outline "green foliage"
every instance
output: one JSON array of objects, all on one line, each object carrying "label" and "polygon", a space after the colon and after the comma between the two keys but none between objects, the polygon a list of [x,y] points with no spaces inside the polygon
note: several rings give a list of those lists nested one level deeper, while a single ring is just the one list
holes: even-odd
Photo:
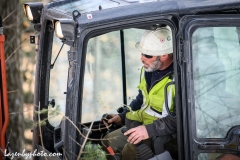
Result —
[{"label": "green foliage", "polygon": [[85,146],[83,153],[83,157],[82,155],[81,160],[107,160],[106,157],[106,153],[104,152],[99,144],[91,144],[91,142],[88,142]]},{"label": "green foliage", "polygon": [[44,108],[42,110],[38,111],[34,110],[34,113],[37,114],[43,114],[48,113],[48,109]]},{"label": "green foliage", "polygon": [[33,127],[42,126],[46,125],[46,121],[45,120],[41,120],[43,121],[38,122],[33,125]]},{"label": "green foliage", "polygon": [[58,105],[55,107],[53,109],[51,105],[49,105],[48,110],[48,116],[51,117],[58,116],[60,113],[60,106]]},{"label": "green foliage", "polygon": [[35,109],[34,113],[38,115],[39,113],[39,115],[44,114],[48,114],[48,117],[47,118],[35,123],[33,127],[42,126],[46,125],[46,121],[50,118],[52,118],[59,115],[60,113],[60,106],[57,106],[53,108],[52,107],[50,104],[48,107],[48,109],[44,108],[39,111],[36,111]]},{"label": "green foliage", "polygon": [[55,108],[51,108],[50,104],[48,108],[49,109],[45,108],[41,109],[40,111],[36,111],[35,109],[34,113],[37,114],[47,114],[48,112],[49,116],[55,116],[59,114],[60,112],[60,107],[58,104]]}]

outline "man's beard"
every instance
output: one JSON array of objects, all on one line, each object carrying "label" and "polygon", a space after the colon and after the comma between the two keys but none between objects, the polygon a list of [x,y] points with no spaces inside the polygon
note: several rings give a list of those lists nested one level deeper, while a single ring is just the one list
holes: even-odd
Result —
[{"label": "man's beard", "polygon": [[149,65],[149,67],[147,68],[144,67],[146,72],[152,72],[160,69],[162,64],[160,61],[161,60],[156,60],[156,61]]}]

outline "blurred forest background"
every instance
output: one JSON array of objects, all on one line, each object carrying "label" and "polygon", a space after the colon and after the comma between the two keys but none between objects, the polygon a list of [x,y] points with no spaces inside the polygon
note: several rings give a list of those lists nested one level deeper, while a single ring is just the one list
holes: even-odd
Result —
[{"label": "blurred forest background", "polygon": [[8,97],[10,120],[7,135],[9,151],[22,153],[23,149],[27,151],[32,151],[31,148],[32,134],[31,130],[32,126],[33,102],[35,68],[36,56],[35,45],[29,43],[29,38],[30,34],[34,34],[34,30],[33,27],[24,14],[22,4],[28,2],[34,2],[38,1],[44,4],[48,3],[51,0],[31,0],[0,0],[0,13],[2,17],[3,21],[3,27],[5,38],[5,59],[6,64]]}]

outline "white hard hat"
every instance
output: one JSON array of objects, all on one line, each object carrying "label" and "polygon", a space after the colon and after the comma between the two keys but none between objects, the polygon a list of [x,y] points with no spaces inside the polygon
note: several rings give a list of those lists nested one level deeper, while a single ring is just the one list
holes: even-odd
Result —
[{"label": "white hard hat", "polygon": [[159,56],[167,54],[173,53],[172,37],[172,33],[171,32],[168,28],[164,27],[160,28],[157,28],[159,29],[153,31],[149,30],[145,31],[140,41],[136,43],[136,48],[142,53],[149,55],[155,56]]}]

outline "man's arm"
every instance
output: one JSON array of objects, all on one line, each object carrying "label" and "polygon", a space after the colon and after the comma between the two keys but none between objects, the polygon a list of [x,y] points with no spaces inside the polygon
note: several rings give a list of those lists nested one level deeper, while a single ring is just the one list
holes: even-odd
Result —
[{"label": "man's arm", "polygon": [[[158,136],[170,135],[176,133],[177,131],[177,129],[176,118],[172,118],[172,117],[168,115],[168,116],[165,117],[154,121],[152,124],[146,125],[146,127],[149,137]],[[174,106],[174,112],[173,110],[172,114],[176,114],[176,110]]]},{"label": "man's arm", "polygon": [[141,107],[143,103],[143,96],[141,91],[139,89],[139,92],[137,96],[136,95],[136,99],[133,100],[130,104],[131,109],[134,111],[139,110]]},{"label": "man's arm", "polygon": [[[130,106],[133,111],[139,110],[141,107],[143,103],[143,96],[141,91],[139,89],[139,92],[135,99],[131,102],[129,106]],[[121,116],[120,117],[123,125],[124,123],[125,125],[125,121],[126,113],[129,112],[129,111],[127,107],[123,107],[125,108],[123,112],[117,115]]]},{"label": "man's arm", "polygon": [[[112,123],[114,123],[118,125],[125,124],[125,121],[126,113],[129,111],[127,107],[123,107],[125,108],[122,113],[116,114],[109,114],[110,118],[111,117],[108,121],[109,122],[101,121],[107,126]],[[137,98],[133,100],[130,104],[131,109],[134,111],[135,111],[141,108],[143,101],[143,96],[141,91],[139,89],[139,94],[135,97]]]},{"label": "man's arm", "polygon": [[[145,126],[143,125],[138,126],[134,128],[132,128],[124,133],[124,135],[129,135],[128,139],[127,140],[129,143],[136,144],[143,140],[150,138],[154,136],[159,136],[170,135],[176,133],[177,128],[176,123],[176,118],[173,118],[169,115],[165,117],[154,121],[153,123]],[[174,111],[171,113],[175,114],[176,112],[175,108],[174,106]]]}]

